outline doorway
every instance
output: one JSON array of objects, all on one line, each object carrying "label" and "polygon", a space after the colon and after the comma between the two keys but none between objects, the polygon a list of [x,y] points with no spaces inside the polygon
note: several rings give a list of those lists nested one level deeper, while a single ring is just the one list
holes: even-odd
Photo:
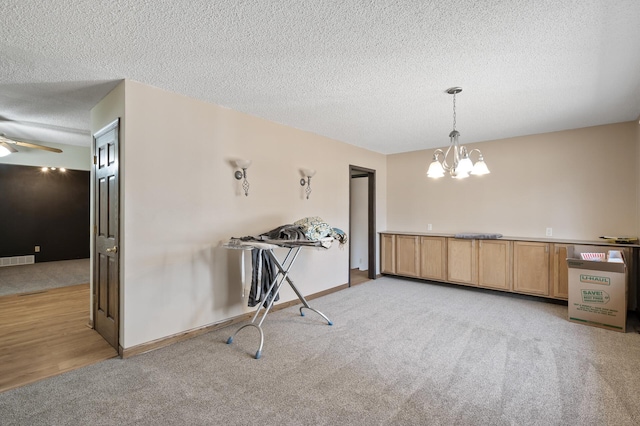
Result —
[{"label": "doorway", "polygon": [[[19,180],[10,189],[2,191],[9,207],[21,212],[21,216],[12,218],[11,225],[20,232],[14,239],[4,238],[2,243],[9,244],[10,254],[26,253],[24,262],[2,268],[0,280],[8,292],[0,292],[0,360],[0,392],[116,356],[117,352],[94,330],[87,326],[90,319],[90,210],[90,172],[86,170],[65,169],[17,164],[0,164],[0,168],[19,169],[1,179],[3,183],[13,182],[12,176]],[[3,236],[8,237],[10,233],[2,232]]]},{"label": "doorway", "polygon": [[375,206],[375,170],[353,165],[349,165],[350,190],[349,225],[350,251],[349,260],[349,287],[355,284],[376,278],[376,249]]}]

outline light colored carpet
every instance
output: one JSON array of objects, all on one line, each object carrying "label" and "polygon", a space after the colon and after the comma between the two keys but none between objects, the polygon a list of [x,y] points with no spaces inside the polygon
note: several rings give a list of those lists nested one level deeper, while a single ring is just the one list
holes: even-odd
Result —
[{"label": "light colored carpet", "polygon": [[640,425],[640,336],[636,319],[630,317],[628,333],[619,333],[567,322],[565,306],[490,292],[385,277],[313,300],[310,304],[327,315],[335,323],[331,327],[312,311],[301,317],[296,306],[269,314],[264,324],[265,344],[261,360],[253,359],[258,343],[258,331],[249,327],[240,332],[230,346],[224,343],[239,325],[219,330],[162,349],[125,360],[113,359],[0,394],[0,420],[6,425],[332,425]]},{"label": "light colored carpet", "polygon": [[77,259],[71,260],[36,263],[35,264],[0,267],[0,297],[11,294],[30,293],[47,290],[48,289],[87,283],[90,281],[90,259]]}]

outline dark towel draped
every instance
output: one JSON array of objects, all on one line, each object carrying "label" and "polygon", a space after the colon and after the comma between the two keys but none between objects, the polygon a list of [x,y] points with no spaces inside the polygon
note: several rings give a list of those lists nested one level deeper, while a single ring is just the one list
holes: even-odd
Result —
[{"label": "dark towel draped", "polygon": [[[267,307],[275,291],[275,286],[270,295],[267,293],[276,276],[276,265],[264,249],[252,249],[252,261],[253,267],[251,288],[248,300],[248,306],[252,307],[257,305],[262,302],[264,307]],[[279,300],[279,294],[275,300]]]}]

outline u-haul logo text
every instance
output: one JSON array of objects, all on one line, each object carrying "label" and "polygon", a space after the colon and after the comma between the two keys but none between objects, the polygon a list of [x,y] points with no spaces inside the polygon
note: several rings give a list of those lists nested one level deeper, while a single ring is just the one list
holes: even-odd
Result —
[{"label": "u-haul logo text", "polygon": [[580,282],[592,284],[609,285],[610,285],[610,278],[606,277],[590,275],[586,274],[580,274]]}]

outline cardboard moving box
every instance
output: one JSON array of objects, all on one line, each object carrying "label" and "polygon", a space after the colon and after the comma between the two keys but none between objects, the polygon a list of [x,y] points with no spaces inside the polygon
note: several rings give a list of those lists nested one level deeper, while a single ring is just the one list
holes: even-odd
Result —
[{"label": "cardboard moving box", "polygon": [[570,246],[567,250],[568,282],[569,291],[568,300],[568,317],[570,321],[622,332],[626,332],[627,292],[627,269],[623,259],[615,262],[582,260],[581,253],[608,253],[607,247],[582,246]]}]

